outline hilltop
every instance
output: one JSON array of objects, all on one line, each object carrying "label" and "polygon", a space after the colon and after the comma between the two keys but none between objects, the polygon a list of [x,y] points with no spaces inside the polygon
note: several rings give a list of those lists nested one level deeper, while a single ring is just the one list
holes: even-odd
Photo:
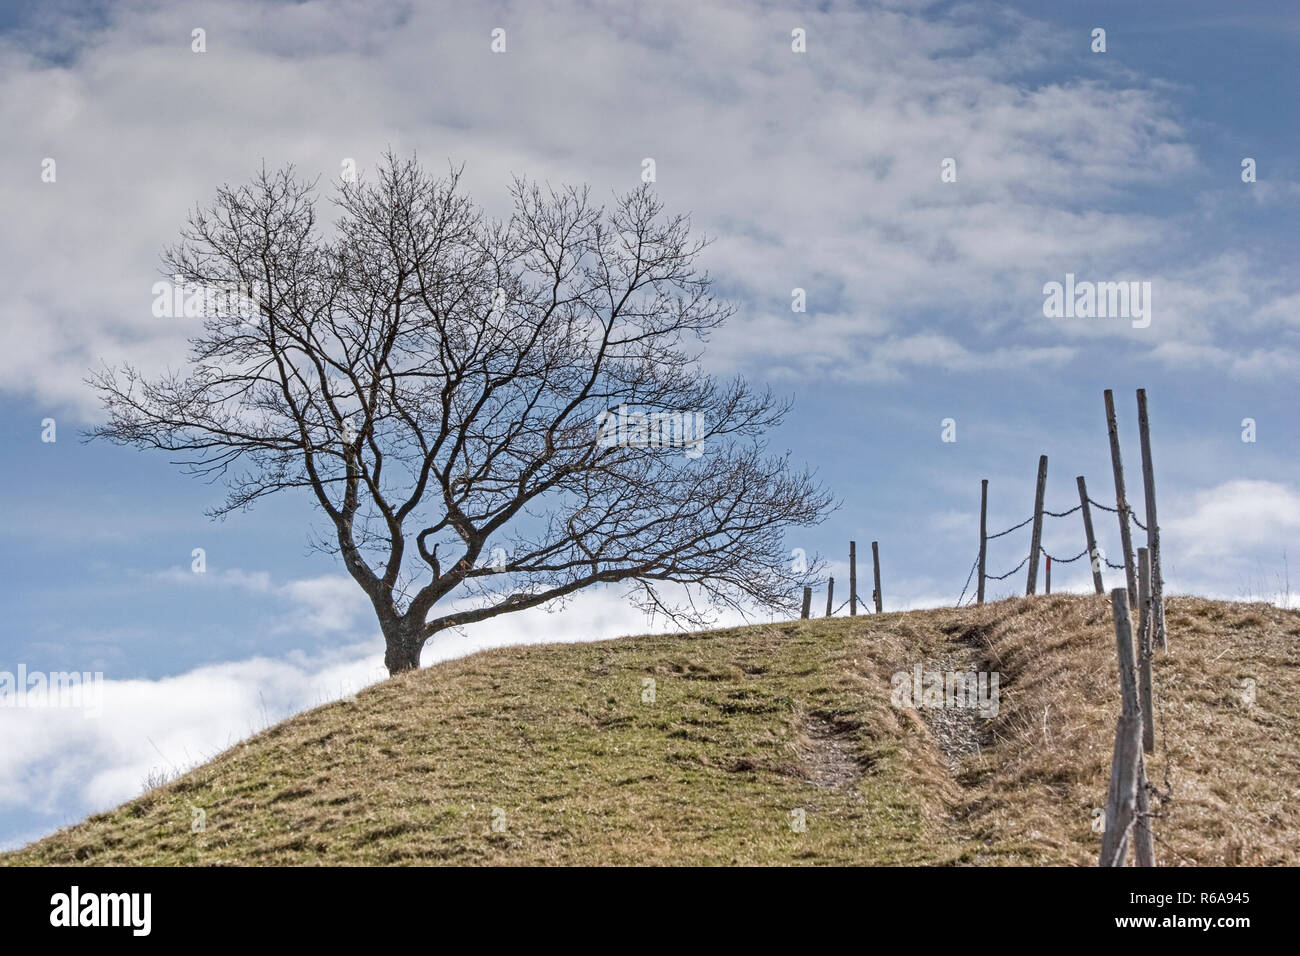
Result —
[{"label": "hilltop", "polygon": [[[1,858],[4,864],[960,864],[1095,864],[1101,836],[1092,829],[1094,809],[1104,805],[1119,696],[1109,598],[1054,594],[987,605],[568,644],[500,648],[399,676],[270,728],[173,782]],[[1147,764],[1151,781],[1170,794],[1156,827],[1160,864],[1300,865],[1300,612],[1172,595],[1166,602],[1171,652],[1156,659],[1157,751]],[[967,711],[892,707],[891,676],[919,665],[927,669],[999,672],[999,713],[986,721]],[[1253,703],[1242,691],[1247,678],[1256,682]]]}]

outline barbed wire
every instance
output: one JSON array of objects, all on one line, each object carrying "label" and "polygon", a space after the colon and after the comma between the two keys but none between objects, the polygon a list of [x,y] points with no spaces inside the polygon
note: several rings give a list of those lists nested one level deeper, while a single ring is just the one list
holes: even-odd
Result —
[{"label": "barbed wire", "polygon": [[1083,505],[1078,505],[1064,512],[1058,513],[1049,511],[1044,508],[1043,515],[1059,518],[1067,517],[1081,509]]},{"label": "barbed wire", "polygon": [[[1089,496],[1088,500],[1090,504],[1102,510],[1115,514],[1119,513],[1118,508],[1113,508],[1106,505],[1093,499]],[[1128,511],[1129,520],[1133,522],[1139,528],[1144,531],[1148,530],[1147,526],[1137,519],[1131,508]]]},{"label": "barbed wire", "polygon": [[[1034,520],[1034,516],[1032,515],[1016,525],[1003,531],[990,535],[986,535],[986,540],[991,540],[1002,537],[1022,528],[1030,523]],[[1062,512],[1055,512],[1045,509],[1042,511],[1042,515],[1047,517],[1060,518],[1067,517],[1081,510],[1083,504],[1081,504]]]},{"label": "barbed wire", "polygon": [[1002,575],[990,575],[986,573],[986,580],[1003,580],[1018,572],[1029,561],[1029,556],[1027,555],[1016,567]]},{"label": "barbed wire", "polygon": [[1044,549],[1040,547],[1041,552],[1055,563],[1066,564],[1074,562],[1087,555],[1088,549],[1086,548],[1077,555],[1069,559],[1063,559],[1052,555]]},{"label": "barbed wire", "polygon": [[972,565],[969,573],[957,603],[958,608],[962,606],[962,601],[970,584],[972,578],[979,562],[979,556],[978,553]]},{"label": "barbed wire", "polygon": [[[985,543],[1000,538],[1019,530],[1034,521],[1035,516],[1031,515],[1019,523],[1002,531],[985,536]],[[1061,564],[1069,564],[1077,561],[1089,554],[1086,547],[1078,554],[1069,558],[1061,558],[1051,554],[1040,546],[1039,551],[1054,563]],[[972,565],[957,601],[957,606],[961,607],[966,594],[979,563],[978,554]],[[984,574],[984,579],[998,581],[1007,579],[1022,569],[1030,559],[1028,554],[1014,569],[1000,575]],[[1044,508],[1041,513],[1043,517],[1066,518],[1083,509],[1083,503],[1062,512],[1054,512]],[[1110,513],[1119,514],[1119,509],[1105,505],[1089,496],[1086,500],[1093,506]],[[1128,519],[1141,530],[1148,531],[1147,526],[1137,519],[1130,507],[1128,511]],[[1126,564],[1117,564],[1103,558],[1104,564],[1109,568],[1115,570],[1126,570]],[[971,602],[976,599],[977,592],[972,594]],[[850,602],[846,601],[835,614]]]},{"label": "barbed wire", "polygon": [[[1090,554],[1087,547],[1071,558],[1061,558],[1051,554],[1040,546],[1039,552],[1057,565],[1073,563]],[[979,563],[979,555],[977,554],[961,590],[956,606],[961,608]],[[985,543],[1010,534],[1031,523],[1036,516],[1032,515],[1019,523],[998,533],[985,536]],[[983,580],[1002,581],[1021,571],[1029,560],[1029,554],[1016,567],[1001,575],[983,574]],[[1062,512],[1055,512],[1045,509],[1041,511],[1042,516],[1057,518],[1068,517],[1084,508],[1082,503]],[[1118,515],[1120,510],[1106,505],[1089,497],[1085,500],[1093,506],[1110,513]],[[1113,570],[1128,570],[1125,564],[1116,564],[1103,557],[1099,550],[1097,557],[1102,557],[1105,566]],[[1140,529],[1147,532],[1147,526],[1137,519],[1129,507],[1127,518]],[[851,596],[830,614],[836,616],[853,601]],[[974,603],[978,596],[977,592],[972,592],[969,604]]]},{"label": "barbed wire", "polygon": [[[1000,532],[985,537],[986,542],[1007,535],[1024,527],[1033,521],[1035,516],[1031,515],[1019,524]],[[1081,510],[1083,506],[1079,504],[1063,512],[1054,512],[1043,508],[1042,515],[1055,518],[1065,518]],[[1029,555],[1015,568],[1002,575],[984,574],[985,580],[1004,580],[1023,568],[1029,559]],[[1040,547],[1040,551],[1055,562],[1065,564],[1071,563],[1088,554],[1086,548],[1080,554],[1068,559],[1062,559],[1051,555]],[[974,565],[962,590],[963,597],[969,585],[971,576],[974,572]],[[961,606],[961,596],[957,606]]]},{"label": "barbed wire", "polygon": [[1023,527],[1028,524],[1033,520],[1033,516],[1030,516],[1019,524],[996,534],[990,535],[986,535],[986,540],[992,540],[1009,534]]}]

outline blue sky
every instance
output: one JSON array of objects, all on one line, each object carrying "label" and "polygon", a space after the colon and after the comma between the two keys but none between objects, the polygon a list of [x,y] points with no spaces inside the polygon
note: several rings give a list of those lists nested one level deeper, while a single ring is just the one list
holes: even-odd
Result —
[{"label": "blue sky", "polygon": [[[306,500],[284,497],[218,523],[204,517],[222,491],[181,475],[161,456],[79,441],[98,409],[81,379],[100,360],[159,368],[184,362],[185,321],[153,319],[149,307],[160,255],[191,207],[265,162],[332,179],[346,156],[370,167],[388,145],[435,165],[464,161],[470,192],[493,212],[504,210],[509,173],[590,185],[599,196],[636,185],[643,157],[654,157],[662,197],[716,240],[703,261],[740,313],[712,342],[705,363],[792,396],[796,407],[771,444],[814,466],[845,504],[825,525],[791,536],[789,545],[827,556],[844,595],[848,539],[880,541],[887,609],[954,603],[977,550],[979,479],[990,479],[990,525],[999,530],[1028,516],[1038,455],[1049,454],[1048,508],[1073,507],[1078,473],[1101,501],[1112,497],[1101,390],[1115,388],[1132,490],[1138,488],[1135,387],[1150,392],[1168,584],[1173,591],[1274,601],[1300,528],[1296,370],[1300,370],[1298,12],[1292,3],[821,4],[814,10],[695,3],[596,9],[576,4],[374,5],[339,3],[7,4],[0,11],[0,195],[6,214],[0,360],[0,494],[8,505],[0,530],[0,669],[103,671],[109,685],[104,716],[0,709],[0,845],[28,839],[134,795],[151,768],[185,766],[278,718],[379,677],[382,642],[360,594],[334,562],[306,547],[315,518]],[[651,629],[616,593],[585,595],[563,610],[491,621],[427,648],[425,662],[504,641],[596,638]],[[1065,278],[1152,282],[1153,321],[1044,318],[1042,286]],[[1047,523],[1046,549],[1071,556],[1084,547],[1077,516]],[[1023,534],[990,549],[990,570],[1014,568],[1028,548]],[[1090,587],[1082,562],[1054,574],[1055,590]],[[1113,520],[1097,516],[1103,545],[1118,553]],[[507,53],[489,52],[492,28],[507,30]],[[790,312],[792,288],[807,291],[808,312]],[[792,28],[807,30],[807,53],[790,51]],[[207,53],[190,52],[194,27],[207,30]],[[1092,28],[1106,29],[1106,53],[1090,52]],[[1242,158],[1256,160],[1258,182],[1241,182]],[[957,442],[940,441],[942,419],[956,419]],[[940,182],[940,163],[955,158],[957,182]],[[992,597],[1023,589],[1022,574],[989,592]],[[202,547],[208,572],[191,573],[191,550]],[[44,418],[57,420],[57,442],[40,441]],[[43,158],[57,160],[57,181],[41,182]],[[1242,419],[1256,420],[1257,441],[1242,442]]]}]

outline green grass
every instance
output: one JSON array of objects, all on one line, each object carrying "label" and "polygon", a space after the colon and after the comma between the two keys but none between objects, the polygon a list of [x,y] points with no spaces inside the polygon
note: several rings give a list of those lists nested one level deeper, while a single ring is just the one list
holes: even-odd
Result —
[{"label": "green grass", "polygon": [[[1109,615],[1102,599],[1054,597],[984,606],[573,644],[502,648],[408,674],[285,721],[143,797],[0,858],[4,864],[284,865],[289,864],[835,864],[1086,863],[1097,852],[1088,810],[1104,797],[1117,696]],[[1176,598],[1170,609],[1172,654],[1162,662],[1170,710],[1193,707],[1175,733],[1228,733],[1210,711],[1218,707],[1238,722],[1268,720],[1269,733],[1251,736],[1247,724],[1231,724],[1254,749],[1217,754],[1220,765],[1292,760],[1261,778],[1248,772],[1232,786],[1259,804],[1258,821],[1242,803],[1170,817],[1196,832],[1167,834],[1195,862],[1234,862],[1230,839],[1268,848],[1266,862],[1298,862],[1295,803],[1277,808],[1297,787],[1296,703],[1261,705],[1250,715],[1229,694],[1177,696],[1183,659],[1202,667],[1200,651],[1227,651],[1232,681],[1253,651],[1245,614],[1261,617],[1259,652],[1286,672],[1273,686],[1293,691],[1300,615],[1273,609],[1202,602],[1185,623]],[[1001,714],[986,729],[984,747],[952,764],[923,712],[890,707],[890,674],[957,651],[973,655],[1003,673]],[[1048,732],[1042,735],[1037,714],[1046,706]],[[1231,813],[1234,834],[1216,836]]]}]

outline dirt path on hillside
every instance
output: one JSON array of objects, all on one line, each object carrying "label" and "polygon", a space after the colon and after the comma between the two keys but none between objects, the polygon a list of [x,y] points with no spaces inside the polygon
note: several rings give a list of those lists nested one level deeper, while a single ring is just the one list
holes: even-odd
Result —
[{"label": "dirt path on hillside", "polygon": [[[945,706],[919,706],[916,711],[929,730],[941,755],[944,768],[961,794],[949,806],[942,824],[958,839],[984,845],[985,841],[971,831],[965,810],[965,800],[978,791],[980,774],[977,769],[984,762],[980,759],[994,743],[990,720],[978,708],[948,706],[945,699]],[[945,675],[955,672],[964,674],[979,673],[991,674],[999,669],[991,660],[988,638],[983,628],[952,624],[941,629],[945,642],[941,649],[919,659],[923,675],[935,672]],[[989,862],[987,855],[977,850],[967,865],[978,865]]]},{"label": "dirt path on hillside", "polygon": [[[961,784],[959,771],[964,761],[971,757],[978,757],[992,742],[988,717],[977,708],[944,706],[919,708],[920,714],[930,729],[944,757],[948,770],[958,777],[957,782]],[[922,661],[923,672],[936,671],[945,675],[954,672],[991,674],[995,669],[990,661],[987,637],[981,628],[955,628],[948,630],[945,652]],[[997,693],[990,684],[989,693]]]},{"label": "dirt path on hillside", "polygon": [[[981,716],[979,710],[972,708],[946,707],[922,707],[919,712],[935,739],[949,771],[956,775],[965,758],[978,755],[992,742],[987,730],[987,719]],[[981,662],[977,653],[971,648],[955,644],[952,653],[936,658],[928,658],[921,663],[925,674],[934,671],[944,674],[955,672],[967,673],[980,670]]]},{"label": "dirt path on hillside", "polygon": [[855,740],[851,731],[836,727],[833,723],[820,717],[808,716],[803,721],[801,736],[796,749],[806,782],[816,787],[841,789],[851,792],[860,800],[862,796],[855,786],[864,771],[855,754]]}]

